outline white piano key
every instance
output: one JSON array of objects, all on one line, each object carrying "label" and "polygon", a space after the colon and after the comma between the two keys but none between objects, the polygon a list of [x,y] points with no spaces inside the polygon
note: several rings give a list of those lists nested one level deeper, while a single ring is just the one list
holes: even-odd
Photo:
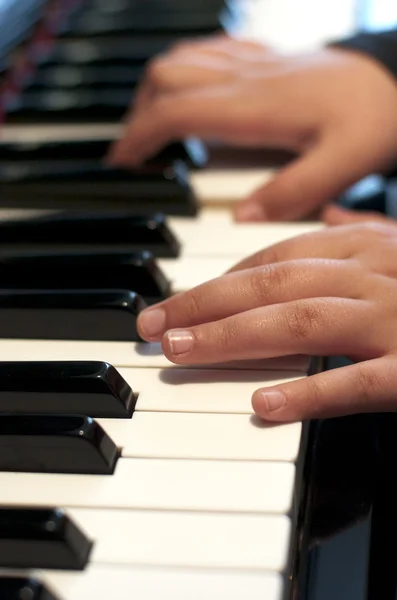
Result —
[{"label": "white piano key", "polygon": [[245,572],[214,570],[173,569],[95,564],[91,564],[82,572],[48,571],[39,571],[31,574],[45,583],[52,592],[58,595],[60,600],[108,600],[114,597],[115,591],[122,590],[122,600],[244,600],[283,600],[286,582],[280,574],[273,572]]},{"label": "white piano key", "polygon": [[265,423],[253,415],[224,414],[137,412],[132,419],[96,419],[116,444],[122,448],[122,455],[127,458],[164,458],[199,459],[281,461],[294,462],[298,457],[300,445],[302,425],[298,423],[276,425]]},{"label": "white piano key", "polygon": [[196,257],[198,256],[188,257],[183,256],[178,259],[158,259],[157,263],[164,272],[166,276],[171,283],[172,289],[175,293],[185,291],[197,286],[209,280],[219,277],[235,265],[237,261],[235,257]]},{"label": "white piano key", "polygon": [[0,143],[38,143],[54,141],[68,141],[112,139],[116,139],[120,136],[123,126],[119,123],[111,123],[75,124],[71,123],[69,124],[28,124],[24,125],[8,124],[0,129]]},{"label": "white piano key", "polygon": [[265,570],[283,572],[287,567],[290,551],[291,523],[289,517],[282,515],[242,515],[222,513],[196,513],[161,511],[148,511],[84,509],[67,509],[67,512],[76,523],[95,542],[91,560],[95,563],[142,566],[162,566]]},{"label": "white piano key", "polygon": [[275,170],[267,168],[257,169],[208,169],[190,173],[190,181],[200,203],[205,204],[211,203],[228,205],[249,195],[254,191],[272,179],[275,174]]},{"label": "white piano key", "polygon": [[213,369],[186,369],[182,368],[158,369],[148,369],[118,368],[119,372],[135,392],[139,394],[135,410],[139,411],[225,413],[232,413],[253,414],[251,396],[256,389],[289,382],[304,378],[304,374],[297,372],[273,371],[266,372],[260,371],[229,370]]},{"label": "white piano key", "polygon": [[[206,215],[197,219],[168,218],[169,226],[182,244],[182,256],[184,260],[190,257],[199,257],[234,258],[235,263],[244,258],[265,248],[294,237],[304,234],[318,231],[324,228],[323,224],[317,222],[285,223],[238,224],[233,222],[231,212],[224,211],[211,216]],[[205,213],[215,212],[205,208]]]},{"label": "white piano key", "polygon": [[0,473],[0,505],[33,507],[48,506],[124,509],[199,511],[288,514],[292,509],[295,475],[295,465],[288,463],[265,462],[135,459],[120,458],[113,476],[16,473]]},{"label": "white piano key", "polygon": [[[115,342],[77,341],[4,339],[0,339],[0,361],[62,361],[96,360],[109,362],[116,367],[165,368],[178,368],[166,358],[162,352],[160,344],[149,344],[129,342]],[[225,369],[240,368],[246,370],[281,370],[307,373],[310,363],[310,357],[301,355],[251,361],[238,361],[231,363],[220,363],[209,366],[213,369]],[[191,368],[203,369],[203,365],[196,365]]]}]

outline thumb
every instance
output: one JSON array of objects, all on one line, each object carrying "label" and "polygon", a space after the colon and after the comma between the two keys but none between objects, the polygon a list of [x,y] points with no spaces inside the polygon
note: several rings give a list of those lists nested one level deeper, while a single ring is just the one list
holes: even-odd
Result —
[{"label": "thumb", "polygon": [[257,415],[263,419],[274,422],[288,422],[348,415],[357,413],[380,412],[390,412],[397,411],[397,401],[395,392],[397,381],[397,374],[395,368],[396,357],[386,357],[363,362],[333,370],[305,378],[283,385],[257,390],[252,396],[252,405]]},{"label": "thumb", "polygon": [[383,222],[386,224],[396,223],[396,221],[390,217],[386,217],[375,211],[358,211],[346,209],[346,208],[334,205],[330,205],[323,210],[321,218],[327,225],[332,226],[357,223],[370,221]]},{"label": "thumb", "polygon": [[235,217],[237,221],[259,221],[292,220],[301,218],[310,214],[316,209],[333,200],[345,189],[361,177],[361,169],[351,160],[356,150],[350,147],[339,136],[321,141],[309,151],[280,170],[272,180],[256,191],[243,201],[237,204],[235,208]]}]

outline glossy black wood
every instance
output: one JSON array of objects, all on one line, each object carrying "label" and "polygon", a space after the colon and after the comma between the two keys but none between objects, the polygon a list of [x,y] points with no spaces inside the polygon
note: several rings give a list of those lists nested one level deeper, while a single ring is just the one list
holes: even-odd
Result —
[{"label": "glossy black wood", "polygon": [[[15,509],[6,508],[0,508],[0,566],[11,568],[32,568],[55,569],[82,570],[87,564],[93,544],[69,517],[60,509]],[[4,600],[1,591],[1,578],[0,581],[0,598]],[[20,596],[20,598],[30,598],[29,596]]]},{"label": "glossy black wood", "polygon": [[89,417],[82,416],[34,415],[2,415],[0,421],[0,471],[51,473],[95,474],[112,475],[118,458],[118,449],[114,443],[100,426]]},{"label": "glossy black wood", "polygon": [[160,214],[150,217],[134,216],[129,213],[85,213],[81,211],[73,213],[54,213],[36,217],[0,221],[0,252],[12,248],[54,252],[67,248],[73,250],[120,250],[126,252],[136,252],[144,249],[157,258],[174,258],[180,255],[180,244],[169,227],[165,216]]},{"label": "glossy black wood", "polygon": [[50,54],[40,59],[38,64],[75,64],[90,65],[100,64],[133,65],[142,64],[152,57],[167,50],[178,40],[173,33],[163,33],[147,35],[122,36],[112,39],[71,39],[59,40]]},{"label": "glossy black wood", "polygon": [[24,362],[0,362],[0,413],[49,414],[80,414],[96,418],[131,418],[137,401],[137,396],[115,367],[105,362],[93,361],[28,361]]},{"label": "glossy black wood", "polygon": [[75,90],[68,89],[39,90],[24,91],[7,109],[7,121],[12,122],[58,122],[60,118],[68,122],[96,122],[117,120],[121,118],[132,101],[134,93],[130,86],[123,87],[98,89],[86,87]]},{"label": "glossy black wood", "polygon": [[[9,143],[1,142],[0,138],[0,159],[1,163],[10,162],[15,163],[29,161],[72,160],[103,160],[114,140],[110,139],[86,140],[58,140],[42,142]],[[141,170],[149,175],[167,169],[166,174],[175,161],[183,161],[189,166],[197,168],[203,167],[208,159],[208,154],[203,144],[199,140],[189,139],[183,142],[175,142],[168,145],[157,154],[151,158]]]},{"label": "glossy black wood", "polygon": [[[225,6],[225,0],[135,0],[113,0],[111,7],[111,11],[117,12],[125,9],[140,11],[150,11],[154,14],[160,14],[164,12],[170,12],[186,11],[187,13],[201,11],[218,11]],[[109,5],[108,0],[91,0],[90,5],[93,8],[104,11],[109,10]],[[227,0],[227,4],[234,4],[234,0]]]},{"label": "glossy black wood", "polygon": [[8,164],[2,163],[0,170],[0,206],[19,208],[42,208],[72,210],[77,208],[83,210],[129,210],[137,214],[151,214],[156,211],[171,215],[194,216],[198,210],[197,200],[188,182],[188,174],[186,168],[180,163],[162,170],[146,168],[138,171],[131,171],[110,168],[95,161],[87,161],[76,165],[57,165],[55,170],[49,170],[49,166],[39,162],[36,173],[31,165],[26,172],[22,163]]},{"label": "glossy black wood", "polygon": [[[306,435],[304,475],[299,504],[300,508],[297,529],[297,543],[294,552],[290,577],[292,588],[287,600],[395,600],[397,596],[397,480],[395,475],[397,418],[395,414],[364,414],[308,423],[303,426]],[[327,368],[339,368],[352,363],[346,360],[336,357],[327,360]]]},{"label": "glossy black wood", "polygon": [[68,252],[56,254],[52,253],[33,253],[5,256],[0,255],[0,289],[65,290],[127,290],[134,291],[144,297],[147,301],[168,297],[171,291],[169,283],[162,271],[158,267],[152,255],[147,251],[132,253],[102,253],[85,252],[78,253]]},{"label": "glossy black wood", "polygon": [[36,290],[28,289],[12,290],[0,290],[0,339],[39,339],[89,341],[113,341],[136,342],[142,341],[137,331],[137,316],[148,305],[141,297],[130,291],[122,290]]},{"label": "glossy black wood", "polygon": [[194,34],[206,35],[215,33],[221,29],[218,11],[174,11],[155,13],[148,11],[132,9],[119,12],[104,12],[87,7],[71,17],[69,21],[61,31],[61,38],[67,37],[80,36],[88,37],[109,35],[126,34],[131,35],[144,33],[149,34],[167,32],[171,32],[178,35],[187,36]]},{"label": "glossy black wood", "polygon": [[37,580],[20,577],[4,576],[0,574],[0,596],[1,600],[60,600],[56,597],[43,586],[41,582]]},{"label": "glossy black wood", "polygon": [[66,65],[52,66],[40,65],[36,71],[32,80],[24,89],[28,91],[32,90],[65,89],[72,89],[77,90],[82,87],[90,87],[102,89],[112,87],[116,88],[129,86],[131,89],[136,86],[143,74],[144,70],[144,65],[114,67],[116,66],[102,66],[104,67],[78,65],[70,66]]}]

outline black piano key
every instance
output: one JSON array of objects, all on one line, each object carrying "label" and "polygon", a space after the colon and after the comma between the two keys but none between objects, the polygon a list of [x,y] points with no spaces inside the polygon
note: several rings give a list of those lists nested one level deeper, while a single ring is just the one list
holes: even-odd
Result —
[{"label": "black piano key", "polygon": [[142,341],[137,331],[137,316],[148,305],[133,292],[125,290],[34,290],[30,289],[14,290],[0,290],[0,339],[39,339],[89,341],[114,341],[137,342]]},{"label": "black piano key", "polygon": [[126,64],[140,64],[170,48],[177,40],[175,34],[165,34],[150,35],[120,36],[114,39],[67,39],[58,41],[51,53],[38,59],[38,64],[79,64],[83,65],[108,64],[116,64],[120,66]]},{"label": "black piano key", "polygon": [[120,119],[131,103],[133,98],[133,90],[128,87],[114,89],[96,89],[84,88],[77,90],[66,90],[58,89],[39,91],[25,91],[13,102],[12,106],[7,106],[7,121],[15,123],[37,120],[44,122],[59,122],[60,117],[69,122],[97,122]]},{"label": "black piano key", "polygon": [[51,361],[29,362],[0,362],[0,413],[59,414],[81,414],[97,418],[131,418],[137,401],[137,396],[115,367],[105,362],[93,361]]},{"label": "black piano key", "polygon": [[146,0],[113,0],[111,6],[107,0],[91,0],[90,5],[94,8],[101,11],[110,11],[115,12],[128,9],[137,11],[146,10],[153,11],[153,14],[159,14],[170,11],[174,12],[183,11],[189,12],[206,11],[218,11],[226,5],[234,2],[234,0]]},{"label": "black piano key", "polygon": [[67,290],[127,290],[135,292],[146,299],[163,299],[171,295],[170,284],[150,253],[144,251],[132,253],[97,253],[89,252],[39,253],[0,255],[0,289]]},{"label": "black piano key", "polygon": [[90,249],[97,250],[117,250],[127,252],[146,250],[158,258],[174,258],[180,255],[180,244],[168,226],[166,218],[160,214],[148,217],[131,215],[130,213],[97,213],[93,212],[85,213],[81,211],[73,213],[56,213],[30,218],[12,219],[0,222],[0,252],[6,249],[32,249],[38,251],[58,251],[66,248],[75,251]]},{"label": "black piano key", "polygon": [[115,66],[69,66],[65,65],[53,66],[40,65],[36,72],[32,81],[23,89],[28,90],[44,90],[52,88],[61,89],[72,89],[77,90],[81,87],[94,86],[109,88],[110,87],[125,87],[129,85],[130,89],[137,85],[143,74],[144,70],[143,65],[123,66],[119,67]]},{"label": "black piano key", "polygon": [[60,600],[52,594],[52,592],[48,591],[44,585],[38,580],[30,578],[6,576],[0,574],[0,596],[1,600]]},{"label": "black piano key", "polygon": [[79,36],[85,37],[110,35],[114,37],[118,34],[152,34],[170,32],[187,37],[193,33],[204,35],[214,33],[221,29],[218,11],[174,11],[155,13],[149,10],[125,10],[120,13],[102,12],[88,7],[69,19],[69,23],[61,29],[61,38]]},{"label": "black piano key", "polygon": [[21,162],[10,164],[0,163],[0,207],[69,210],[79,209],[84,210],[129,210],[139,215],[160,212],[171,215],[192,216],[197,214],[198,204],[188,180],[187,168],[180,162],[166,169],[145,168],[137,171],[110,168],[95,161],[88,161],[83,164],[58,166],[56,171],[49,171],[49,164],[39,163],[35,166]]},{"label": "black piano key", "polygon": [[[0,509],[0,565],[3,567],[21,569],[25,568],[73,570],[83,570],[87,564],[93,544],[69,517],[60,509],[15,509],[4,507]],[[19,596],[21,600],[26,597],[30,600],[30,596]],[[13,583],[17,590],[18,582]],[[40,589],[40,585],[36,584],[36,589]],[[3,599],[0,586],[0,598]]]},{"label": "black piano key", "polygon": [[78,415],[71,416],[45,415],[8,415],[2,414],[0,421],[0,471],[72,474],[94,474],[109,475],[113,473],[116,465],[119,453],[118,448],[101,427],[92,418]]},{"label": "black piano key", "polygon": [[[2,143],[0,137],[0,160],[3,164],[7,162],[14,163],[35,161],[82,160],[103,160],[114,140],[110,139],[86,140],[59,140],[55,141]],[[148,174],[170,168],[175,161],[183,161],[190,167],[200,168],[204,166],[208,159],[207,151],[201,141],[191,138],[181,142],[171,143],[147,161]]]}]

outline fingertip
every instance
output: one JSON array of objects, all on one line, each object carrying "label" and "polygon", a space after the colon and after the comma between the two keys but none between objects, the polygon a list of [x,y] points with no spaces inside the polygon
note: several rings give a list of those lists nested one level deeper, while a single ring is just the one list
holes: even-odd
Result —
[{"label": "fingertip", "polygon": [[265,420],[284,421],[286,420],[285,410],[286,410],[288,403],[286,395],[282,389],[272,389],[266,388],[255,391],[252,397],[252,405],[255,412],[258,416]]},{"label": "fingertip", "polygon": [[235,220],[238,222],[261,222],[267,220],[266,216],[266,212],[264,208],[257,202],[251,201],[246,201],[236,205],[234,213]]},{"label": "fingertip", "polygon": [[162,336],[162,348],[165,355],[170,361],[177,363],[184,360],[190,353],[193,349],[195,344],[195,338],[192,332],[188,330],[169,330]]},{"label": "fingertip", "polygon": [[336,205],[332,204],[327,206],[326,206],[322,212],[321,217],[322,221],[328,225],[337,225],[344,224],[351,221],[352,211]]},{"label": "fingertip", "polygon": [[163,309],[155,307],[157,308],[149,308],[144,310],[138,315],[137,322],[137,330],[140,337],[146,341],[156,342],[161,341],[163,335],[166,328],[166,313]]}]

